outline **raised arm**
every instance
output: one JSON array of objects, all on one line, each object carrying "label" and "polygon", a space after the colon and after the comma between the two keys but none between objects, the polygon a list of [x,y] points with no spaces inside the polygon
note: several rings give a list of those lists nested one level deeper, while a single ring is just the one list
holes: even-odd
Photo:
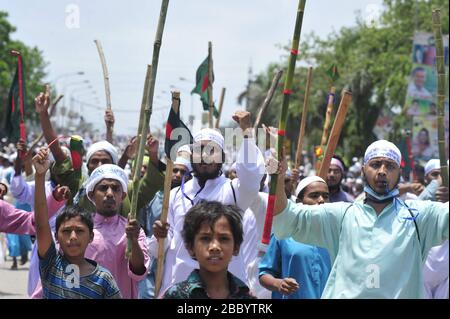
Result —
[{"label": "raised arm", "polygon": [[265,172],[264,165],[264,159],[252,136],[252,129],[250,113],[246,111],[237,111],[233,116],[233,118],[239,125],[244,135],[244,138],[237,156],[236,165],[237,179],[233,180],[232,183],[236,193],[237,204],[242,210],[246,210],[256,197],[258,194],[260,186],[260,182]]},{"label": "raised arm", "polygon": [[47,203],[45,195],[45,174],[51,164],[48,158],[48,148],[43,148],[33,159],[33,164],[36,170],[35,177],[35,217],[36,235],[38,246],[38,253],[40,257],[44,257],[51,245],[52,241],[51,229],[48,220],[48,212]]},{"label": "raised arm", "polygon": [[[42,129],[47,143],[49,144],[57,138],[57,135],[54,130],[52,126],[48,112],[48,108],[50,104],[50,90],[49,85],[46,85],[45,93],[41,92],[35,99],[35,103],[36,111],[39,115],[40,120]],[[50,149],[54,157],[56,162],[62,162],[67,157],[61,148],[58,142],[51,144]]]},{"label": "raised arm", "polygon": [[113,144],[113,129],[115,121],[114,114],[112,110],[110,109],[106,109],[104,118],[107,130],[106,136],[106,140],[110,143]]}]

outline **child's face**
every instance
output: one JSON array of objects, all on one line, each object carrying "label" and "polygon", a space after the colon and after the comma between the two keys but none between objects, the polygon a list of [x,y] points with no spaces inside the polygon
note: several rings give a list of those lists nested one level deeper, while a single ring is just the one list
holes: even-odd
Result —
[{"label": "child's face", "polygon": [[62,222],[58,230],[57,238],[61,248],[64,253],[65,257],[83,257],[86,249],[88,245],[93,239],[93,233],[90,233],[87,225],[81,221],[80,215]]},{"label": "child's face", "polygon": [[193,246],[188,252],[193,256],[195,256],[199,264],[201,269],[211,272],[219,272],[227,270],[229,262],[230,262],[233,255],[237,255],[239,249],[235,249],[234,239],[229,222],[223,215],[217,220],[212,230],[207,222],[203,222],[198,232],[195,237]]}]

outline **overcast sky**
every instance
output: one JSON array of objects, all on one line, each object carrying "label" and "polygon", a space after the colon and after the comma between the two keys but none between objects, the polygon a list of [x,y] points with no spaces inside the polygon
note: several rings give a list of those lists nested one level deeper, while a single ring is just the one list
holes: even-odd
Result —
[{"label": "overcast sky", "polygon": [[[66,96],[70,96],[72,91],[79,91],[80,99],[103,107],[106,103],[102,70],[94,39],[101,39],[110,75],[112,106],[116,113],[116,133],[136,134],[146,67],[151,61],[153,46],[161,4],[161,0],[130,0],[126,1],[86,0],[73,1],[53,0],[31,1],[27,0],[1,1],[0,9],[9,13],[9,21],[18,28],[12,37],[20,40],[30,46],[39,46],[47,62],[48,81],[53,82],[59,78],[56,84],[59,90],[66,89]],[[226,122],[237,107],[236,97],[245,89],[248,79],[248,70],[251,65],[254,75],[265,70],[269,63],[279,61],[283,53],[277,45],[286,45],[291,39],[296,16],[297,0],[170,0],[160,54],[151,126],[152,130],[161,127],[167,116],[170,103],[170,92],[175,86],[181,91],[183,116],[186,122],[191,109],[198,120],[202,109],[197,94],[191,98],[189,92],[193,88],[196,70],[207,54],[208,41],[212,41],[215,77],[214,98],[218,102],[221,87],[227,88],[222,119]],[[377,14],[381,7],[382,0],[307,0],[302,31],[303,36],[313,31],[322,38],[344,26],[354,26],[358,12],[366,18]],[[104,130],[103,111],[85,107],[84,116],[99,128]],[[88,89],[82,89],[89,84],[73,85],[67,84],[88,80],[96,94],[90,94]],[[82,70],[86,75],[75,77],[60,77],[61,75]],[[181,81],[180,76],[192,82]]]}]

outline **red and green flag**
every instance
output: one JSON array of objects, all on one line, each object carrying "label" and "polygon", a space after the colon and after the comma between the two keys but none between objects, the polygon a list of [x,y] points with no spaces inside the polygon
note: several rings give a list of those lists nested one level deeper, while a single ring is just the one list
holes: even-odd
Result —
[{"label": "red and green flag", "polygon": [[9,92],[8,100],[8,104],[6,108],[6,118],[4,127],[6,136],[10,142],[15,143],[21,138],[26,141],[24,117],[24,110],[25,88],[24,69],[21,54],[16,51],[10,52],[17,57],[17,63],[15,75]]},{"label": "red and green flag", "polygon": [[[196,75],[196,84],[195,88],[191,92],[191,94],[198,94],[203,105],[203,109],[206,111],[209,111],[209,99],[208,88],[214,81],[214,74],[212,71],[212,79],[209,79],[209,74],[208,70],[209,70],[208,56],[201,64],[197,70]],[[218,111],[215,106],[213,101],[214,116],[217,117],[218,115]]]},{"label": "red and green flag", "polygon": [[[179,113],[178,115],[171,106],[168,119],[166,123],[165,151],[167,157],[175,160],[176,156],[171,157],[171,151],[176,144],[178,148],[186,144],[193,144],[193,137],[190,131],[180,118]],[[171,136],[173,130],[180,129],[175,136]],[[175,155],[177,150],[173,150]]]}]

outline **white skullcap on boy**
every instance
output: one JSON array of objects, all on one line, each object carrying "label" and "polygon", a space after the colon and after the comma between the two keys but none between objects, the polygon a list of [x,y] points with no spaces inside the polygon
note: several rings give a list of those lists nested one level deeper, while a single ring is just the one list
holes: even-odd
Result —
[{"label": "white skullcap on boy", "polygon": [[301,180],[298,185],[295,192],[295,193],[298,198],[299,193],[309,185],[313,183],[314,182],[323,182],[325,185],[326,183],[327,182],[320,177],[318,176],[310,176]]}]

